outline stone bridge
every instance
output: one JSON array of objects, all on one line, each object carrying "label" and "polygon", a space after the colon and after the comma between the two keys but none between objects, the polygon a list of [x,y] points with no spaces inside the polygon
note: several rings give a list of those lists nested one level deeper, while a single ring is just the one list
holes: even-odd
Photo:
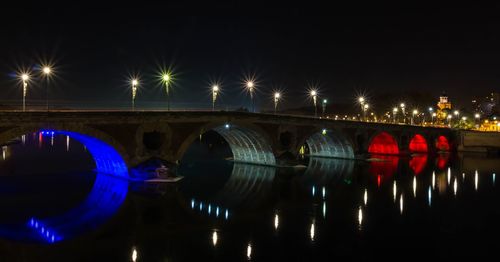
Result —
[{"label": "stone bridge", "polygon": [[[54,112],[0,112],[0,144],[29,133],[44,131],[65,134],[85,144],[96,160],[97,167],[104,171],[111,169],[126,173],[127,169],[154,157],[173,162],[180,161],[188,147],[205,132],[212,130],[221,135],[229,144],[235,161],[267,165],[275,165],[279,159],[285,156],[296,157],[302,149],[311,156],[346,158],[350,159],[364,156],[368,153],[402,155],[414,152],[431,153],[439,151],[447,151],[466,148],[463,135],[458,131],[445,128],[433,128],[416,126],[321,119],[309,117],[238,112],[170,112],[148,111],[135,112],[107,111],[58,111]],[[478,140],[477,135],[468,136]],[[495,134],[496,141],[500,138]]]}]

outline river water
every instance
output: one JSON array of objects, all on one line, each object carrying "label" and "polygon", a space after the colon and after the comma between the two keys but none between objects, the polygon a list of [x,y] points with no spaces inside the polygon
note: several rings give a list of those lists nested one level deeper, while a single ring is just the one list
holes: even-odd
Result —
[{"label": "river water", "polygon": [[499,194],[496,175],[500,170],[500,159],[495,156],[464,154],[417,155],[405,158],[393,157],[377,157],[385,160],[376,162],[304,157],[303,166],[280,168],[235,163],[223,159],[230,153],[225,145],[203,144],[193,145],[181,162],[177,173],[185,178],[178,183],[164,184],[133,183],[112,176],[96,173],[92,156],[83,145],[63,135],[41,137],[37,133],[25,135],[20,143],[3,147],[0,162],[0,261],[7,261],[299,261],[316,261],[337,258],[345,260],[462,258],[466,257],[481,258],[498,256],[497,241],[500,231],[500,215]]}]

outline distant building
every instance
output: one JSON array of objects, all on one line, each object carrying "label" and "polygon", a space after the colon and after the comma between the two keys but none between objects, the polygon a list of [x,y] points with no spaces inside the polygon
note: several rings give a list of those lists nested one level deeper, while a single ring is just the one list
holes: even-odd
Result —
[{"label": "distant building", "polygon": [[446,93],[444,91],[440,97],[439,96],[439,101],[437,104],[437,108],[436,117],[438,121],[439,122],[443,123],[445,122],[448,115],[449,114],[451,113],[452,105]]},{"label": "distant building", "polygon": [[446,109],[451,110],[452,106],[451,102],[449,101],[448,97],[444,91],[443,94],[440,96],[439,101],[437,104],[437,105],[440,110],[444,110]]}]

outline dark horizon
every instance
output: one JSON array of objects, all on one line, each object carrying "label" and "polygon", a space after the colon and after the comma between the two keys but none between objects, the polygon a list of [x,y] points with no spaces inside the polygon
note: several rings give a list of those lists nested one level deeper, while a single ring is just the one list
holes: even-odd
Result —
[{"label": "dark horizon", "polygon": [[[164,105],[166,98],[161,87],[154,80],[155,71],[162,65],[174,67],[178,79],[172,93],[173,106],[198,108],[210,106],[209,80],[222,80],[222,94],[218,103],[221,109],[225,105],[250,107],[249,99],[244,93],[240,81],[245,73],[258,75],[261,92],[256,103],[263,109],[272,108],[271,90],[279,88],[284,90],[283,108],[298,107],[310,104],[306,90],[309,85],[318,85],[320,96],[327,98],[331,104],[354,104],[357,95],[364,94],[374,108],[382,111],[394,106],[374,99],[384,94],[393,94],[392,100],[408,101],[417,94],[435,101],[444,90],[459,108],[468,108],[472,99],[498,91],[500,82],[500,61],[497,6],[392,6],[374,5],[361,8],[351,6],[317,7],[273,6],[256,6],[250,9],[239,2],[228,5],[216,4],[209,6],[186,7],[181,5],[114,7],[69,6],[57,7],[5,8],[1,19],[3,40],[0,44],[0,85],[2,92],[0,103],[17,104],[21,96],[21,87],[13,77],[17,70],[34,66],[42,60],[51,60],[55,62],[58,78],[50,87],[50,100],[99,106],[128,107],[130,99],[130,88],[126,78],[131,74],[141,74],[141,84],[136,103],[143,106]],[[45,93],[43,86],[30,85],[28,100],[37,100],[43,104]]]}]

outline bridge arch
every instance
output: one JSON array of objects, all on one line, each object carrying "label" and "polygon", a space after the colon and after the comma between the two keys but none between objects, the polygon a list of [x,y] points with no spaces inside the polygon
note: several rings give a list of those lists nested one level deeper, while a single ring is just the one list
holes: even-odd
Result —
[{"label": "bridge arch", "polygon": [[442,135],[439,135],[436,139],[435,143],[435,147],[437,151],[450,151],[450,145],[449,140],[446,136]]},{"label": "bridge arch", "polygon": [[78,125],[80,126],[59,126],[47,128],[43,126],[30,126],[13,128],[1,133],[0,136],[0,142],[4,142],[30,133],[38,133],[42,136],[59,134],[68,136],[78,141],[87,147],[95,162],[97,172],[111,175],[127,177],[128,175],[128,169],[126,160],[129,159],[123,147],[116,142],[113,138],[101,131],[89,127]]},{"label": "bridge arch", "polygon": [[322,157],[341,158],[354,159],[354,152],[352,144],[350,140],[340,132],[336,130],[326,129],[319,129],[321,130],[316,130],[309,135],[301,145],[307,144],[309,151],[309,155],[315,157]]},{"label": "bridge arch", "polygon": [[182,157],[189,147],[199,136],[208,131],[214,131],[223,137],[228,144],[232,152],[234,161],[236,162],[256,164],[267,165],[275,165],[276,161],[271,144],[271,139],[267,136],[265,132],[256,126],[237,123],[211,123],[206,125],[189,135],[181,145],[176,154],[176,159],[181,159]]},{"label": "bridge arch", "polygon": [[410,141],[408,147],[410,153],[427,153],[428,151],[428,146],[427,141],[423,135],[419,134],[415,134]]},{"label": "bridge arch", "polygon": [[372,154],[396,155],[400,154],[399,153],[399,149],[398,144],[394,136],[392,135],[387,132],[381,132],[376,134],[371,138],[368,149],[368,152]]}]

